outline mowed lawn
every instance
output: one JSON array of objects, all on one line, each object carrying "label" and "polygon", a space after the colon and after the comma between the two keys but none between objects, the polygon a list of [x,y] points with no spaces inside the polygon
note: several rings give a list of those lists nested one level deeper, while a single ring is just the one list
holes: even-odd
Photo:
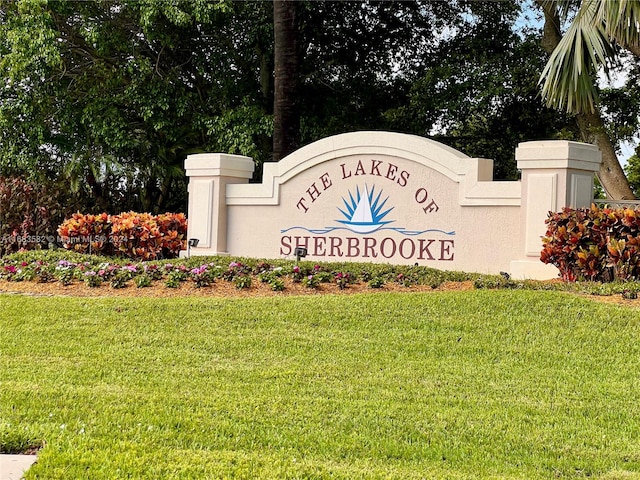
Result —
[{"label": "mowed lawn", "polygon": [[640,478],[640,309],[602,304],[566,293],[519,291],[415,293],[232,299],[100,299],[0,296],[0,437],[5,449],[23,440],[42,440],[45,445],[26,478],[62,479],[179,478],[315,479],[510,478]]}]

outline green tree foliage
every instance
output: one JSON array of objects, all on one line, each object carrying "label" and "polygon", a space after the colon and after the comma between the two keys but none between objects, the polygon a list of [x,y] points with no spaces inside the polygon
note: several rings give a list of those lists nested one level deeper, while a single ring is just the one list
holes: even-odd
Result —
[{"label": "green tree foliage", "polygon": [[637,153],[629,158],[624,168],[627,177],[630,185],[636,197],[640,197],[640,158]]},{"label": "green tree foliage", "polygon": [[514,25],[520,13],[521,4],[511,2],[471,2],[465,22],[458,27],[466,33],[445,38],[435,51],[425,56],[422,63],[424,72],[411,86],[407,101],[397,109],[389,110],[386,115],[391,124],[409,132],[432,137],[469,155],[495,159],[494,176],[498,179],[515,179],[517,175],[514,153],[519,142],[555,138],[576,139],[578,134],[574,120],[540,104],[537,79],[545,61],[545,55],[539,44],[539,32],[530,30],[515,32]]},{"label": "green tree foliage", "polygon": [[[245,125],[233,139],[234,144],[225,144],[225,138],[215,136],[217,128],[237,127],[232,122],[240,123],[233,111],[256,103],[256,80],[246,72],[252,69],[255,38],[237,37],[232,19],[247,8],[244,4],[184,1],[171,3],[146,1],[92,2],[40,2],[23,1],[2,3],[2,59],[0,66],[6,84],[0,99],[0,125],[2,129],[2,167],[8,170],[28,170],[39,176],[66,175],[72,187],[84,188],[99,209],[136,207],[150,211],[173,207],[184,208],[184,177],[181,164],[186,154],[206,149],[225,150],[240,146],[244,153],[253,154],[245,139],[255,125]],[[265,122],[260,118],[257,128],[265,131]]]},{"label": "green tree foliage", "polygon": [[[271,159],[273,124],[273,7],[271,2],[118,0],[95,2],[67,2],[39,0],[0,0],[0,157],[0,174],[29,175],[36,181],[65,182],[83,203],[84,211],[155,211],[185,209],[186,188],[182,166],[185,155],[206,150],[251,155],[258,164]],[[513,151],[518,141],[573,135],[573,121],[540,106],[535,89],[543,58],[534,33],[514,34],[514,27],[522,2],[426,1],[415,2],[301,2],[299,8],[300,85],[300,140],[303,145],[328,135],[347,131],[385,129],[432,136],[471,155],[496,159],[496,178],[512,178],[516,175]]]},{"label": "green tree foliage", "polygon": [[445,6],[440,2],[311,2],[309,8],[303,11],[303,44],[306,52],[302,72],[304,81],[302,87],[302,138],[303,142],[346,131],[395,127],[386,120],[385,112],[406,102],[410,86],[424,72],[423,63],[438,47],[439,37],[449,24],[452,29],[462,21],[461,15],[464,9],[454,1]]},{"label": "green tree foliage", "polygon": [[615,144],[622,142],[634,142],[640,127],[640,59],[633,57],[625,57],[626,68],[624,72],[625,80],[623,84],[613,87],[599,88],[600,109],[607,125],[607,133]]}]

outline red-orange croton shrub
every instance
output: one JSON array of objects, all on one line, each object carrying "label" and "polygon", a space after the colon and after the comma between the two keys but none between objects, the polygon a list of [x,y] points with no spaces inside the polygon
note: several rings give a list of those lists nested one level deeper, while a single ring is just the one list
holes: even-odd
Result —
[{"label": "red-orange croton shrub", "polygon": [[98,215],[75,214],[60,225],[58,229],[58,234],[62,239],[64,247],[77,251],[91,253],[122,256],[138,260],[152,260],[160,258],[173,258],[179,255],[180,250],[184,249],[187,229],[187,221],[184,214],[165,213],[157,216],[146,213],[127,212],[116,215],[109,215],[105,213]]},{"label": "red-orange croton shrub", "polygon": [[566,208],[556,213],[550,212],[546,221],[547,231],[543,239],[542,262],[557,266],[564,281],[588,280],[597,281],[628,280],[640,280],[640,211],[631,209],[600,209],[593,206],[589,209],[574,209]]},{"label": "red-orange croton shrub", "polygon": [[186,216],[182,213],[167,213],[156,216],[156,222],[162,234],[162,255],[166,258],[178,257],[180,250],[185,249],[185,241],[187,234],[187,221]]},{"label": "red-orange croton shrub", "polygon": [[110,243],[109,238],[111,231],[111,221],[110,216],[105,213],[97,215],[74,213],[71,217],[63,222],[58,228],[57,232],[63,244],[64,248],[76,251],[82,253],[88,253],[109,255],[112,254],[112,247]]}]

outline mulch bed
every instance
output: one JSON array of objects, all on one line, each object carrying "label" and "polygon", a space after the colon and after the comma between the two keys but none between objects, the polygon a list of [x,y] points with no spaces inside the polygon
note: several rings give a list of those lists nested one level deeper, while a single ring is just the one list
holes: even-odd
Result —
[{"label": "mulch bed", "polygon": [[[194,283],[189,281],[181,283],[179,288],[168,288],[160,281],[156,281],[149,287],[139,288],[131,281],[123,288],[112,288],[107,283],[99,287],[90,287],[80,281],[67,286],[57,282],[41,283],[25,281],[19,282],[11,282],[0,280],[0,293],[5,293],[38,296],[99,297],[142,297],[161,298],[196,297],[231,298],[264,297],[277,297],[311,295],[324,295],[328,294],[345,295],[360,293],[399,292],[433,292],[474,290],[473,281],[457,282],[445,282],[435,289],[428,285],[415,285],[407,287],[390,282],[379,288],[373,288],[365,283],[350,284],[347,288],[341,290],[334,283],[322,283],[316,288],[310,288],[284,277],[285,289],[282,291],[273,291],[268,284],[255,280],[249,288],[237,289],[233,283],[219,280],[207,287],[197,288]],[[618,294],[608,296],[580,295],[600,302],[640,307],[640,299],[626,299]]]},{"label": "mulch bed", "polygon": [[208,287],[197,288],[193,282],[183,282],[179,288],[168,288],[161,281],[155,282],[150,287],[138,288],[131,281],[125,288],[112,288],[107,284],[97,287],[90,287],[83,283],[78,282],[65,286],[57,282],[41,283],[24,281],[20,282],[0,281],[0,292],[44,296],[101,297],[143,297],[170,298],[190,296],[203,297],[256,297],[304,295],[343,294],[387,292],[418,292],[452,290],[473,290],[473,282],[445,282],[439,288],[434,289],[427,285],[416,285],[407,287],[394,283],[388,283],[376,290],[365,283],[351,284],[344,289],[339,289],[337,285],[332,283],[322,283],[316,288],[309,288],[300,283],[295,283],[289,279],[284,279],[285,287],[284,291],[273,291],[268,284],[255,280],[249,288],[237,289],[234,284],[220,279]]}]

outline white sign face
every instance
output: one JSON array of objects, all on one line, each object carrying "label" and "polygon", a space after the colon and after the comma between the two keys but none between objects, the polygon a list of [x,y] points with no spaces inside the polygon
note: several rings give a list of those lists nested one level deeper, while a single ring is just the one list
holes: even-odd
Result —
[{"label": "white sign face", "polygon": [[421,165],[400,158],[378,155],[364,156],[358,155],[351,158],[341,158],[316,166],[282,186],[281,206],[290,212],[283,216],[288,220],[281,225],[279,255],[291,255],[297,247],[306,247],[309,257],[321,259],[380,262],[398,261],[403,262],[454,262],[456,245],[454,222],[446,215],[451,203],[439,198],[443,186],[448,185],[450,190],[454,190],[453,182]]}]

